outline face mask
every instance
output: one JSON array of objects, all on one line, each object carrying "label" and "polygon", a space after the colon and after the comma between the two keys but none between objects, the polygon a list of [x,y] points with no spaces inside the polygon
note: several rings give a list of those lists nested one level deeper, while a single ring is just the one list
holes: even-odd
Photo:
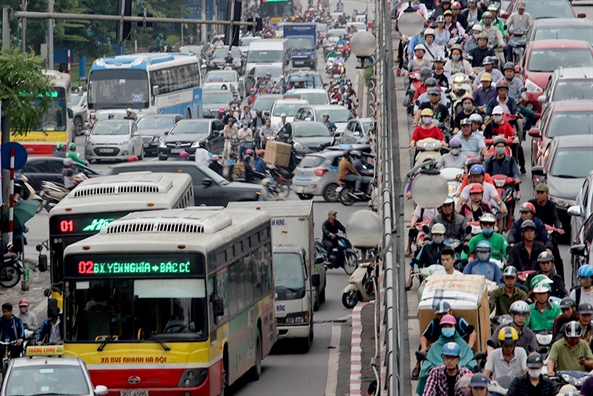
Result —
[{"label": "face mask", "polygon": [[502,121],[502,115],[493,115],[492,118],[495,122],[499,122]]},{"label": "face mask", "polygon": [[493,23],[492,22],[491,20],[484,20],[484,25],[489,26]]},{"label": "face mask", "polygon": [[528,373],[529,377],[533,378],[537,378],[539,377],[541,373],[541,369],[528,369]]},{"label": "face mask", "polygon": [[482,234],[487,237],[491,236],[493,233],[494,229],[492,228],[486,228],[482,229]]},{"label": "face mask", "polygon": [[473,105],[471,104],[464,104],[463,107],[464,110],[471,111],[473,109]]},{"label": "face mask", "polygon": [[501,155],[505,154],[506,150],[506,147],[497,147],[495,148],[496,154]]},{"label": "face mask", "polygon": [[433,242],[436,244],[441,244],[443,243],[445,238],[443,237],[445,236],[433,236]]},{"label": "face mask", "polygon": [[453,337],[455,333],[455,329],[453,328],[443,328],[442,331],[443,336],[447,338],[451,338]]},{"label": "face mask", "polygon": [[450,149],[450,154],[454,155],[455,156],[459,155],[460,153],[460,149],[458,148],[454,148],[456,149]]},{"label": "face mask", "polygon": [[432,117],[422,117],[422,122],[426,125],[430,124],[432,121]]},{"label": "face mask", "polygon": [[479,35],[478,33],[474,33],[473,35],[472,33],[473,38],[477,40]]},{"label": "face mask", "polygon": [[[489,260],[490,255],[489,253],[479,252],[478,254],[477,252],[478,259],[483,262],[485,262]],[[493,231],[492,229],[491,233]]]},{"label": "face mask", "polygon": [[20,307],[19,310],[20,308],[20,313],[23,314],[27,313],[28,309],[28,307]]},{"label": "face mask", "polygon": [[460,58],[460,56],[458,55],[453,55],[452,58],[454,61],[458,61]]}]

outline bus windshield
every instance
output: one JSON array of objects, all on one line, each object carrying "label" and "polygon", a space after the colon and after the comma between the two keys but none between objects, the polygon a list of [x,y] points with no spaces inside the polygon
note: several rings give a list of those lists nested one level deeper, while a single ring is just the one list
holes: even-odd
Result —
[{"label": "bus windshield", "polygon": [[249,51],[248,55],[247,62],[252,63],[277,63],[282,62],[282,57],[283,51],[268,51],[252,50],[254,51]]},{"label": "bus windshield", "polygon": [[146,71],[142,70],[92,70],[89,77],[88,102],[92,104],[92,108],[97,110],[102,109],[125,108],[131,107],[138,108],[149,108],[149,95],[148,76]]},{"label": "bus windshield", "polygon": [[52,131],[65,131],[67,127],[67,119],[66,110],[65,99],[54,99],[54,104],[49,105],[47,112],[43,114],[38,127],[33,130],[35,130],[47,132]]}]

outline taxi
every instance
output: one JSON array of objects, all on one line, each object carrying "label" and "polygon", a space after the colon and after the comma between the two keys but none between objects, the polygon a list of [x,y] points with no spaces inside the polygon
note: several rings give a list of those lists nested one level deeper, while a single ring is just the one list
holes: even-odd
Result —
[{"label": "taxi", "polygon": [[60,345],[49,345],[47,346],[31,346],[26,349],[26,356],[10,360],[3,381],[0,396],[10,396],[25,395],[29,396],[53,394],[76,395],[108,395],[108,388],[100,385],[93,387],[86,365],[80,358],[64,357],[64,347]]}]

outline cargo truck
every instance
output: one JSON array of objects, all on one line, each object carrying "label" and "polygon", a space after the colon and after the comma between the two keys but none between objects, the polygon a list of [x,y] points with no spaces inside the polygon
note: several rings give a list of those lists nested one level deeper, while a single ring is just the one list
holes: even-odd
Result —
[{"label": "cargo truck", "polygon": [[301,23],[292,23],[284,25],[284,38],[288,39],[291,50],[293,66],[295,68],[309,68],[312,70],[317,70],[317,25],[313,23],[309,24]]}]

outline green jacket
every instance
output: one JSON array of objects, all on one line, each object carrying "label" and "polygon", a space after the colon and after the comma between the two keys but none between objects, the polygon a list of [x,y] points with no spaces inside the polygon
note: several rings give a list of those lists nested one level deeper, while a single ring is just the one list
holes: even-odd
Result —
[{"label": "green jacket", "polygon": [[87,165],[86,161],[80,158],[77,153],[72,151],[68,151],[66,154],[66,158],[73,160],[73,161],[83,165]]},{"label": "green jacket", "polygon": [[469,253],[462,252],[461,256],[462,260],[468,258],[471,253],[475,252],[476,247],[479,242],[485,240],[489,242],[492,246],[491,258],[498,260],[502,260],[503,255],[507,260],[508,258],[507,249],[508,243],[504,236],[500,234],[495,232],[489,237],[491,238],[486,238],[483,234],[479,234],[475,236],[469,241],[468,245],[469,249]]},{"label": "green jacket", "polygon": [[525,325],[527,327],[536,333],[543,330],[553,330],[554,322],[556,318],[562,314],[562,312],[558,305],[548,301],[546,309],[542,312],[538,309],[536,303],[530,304],[530,313]]}]

